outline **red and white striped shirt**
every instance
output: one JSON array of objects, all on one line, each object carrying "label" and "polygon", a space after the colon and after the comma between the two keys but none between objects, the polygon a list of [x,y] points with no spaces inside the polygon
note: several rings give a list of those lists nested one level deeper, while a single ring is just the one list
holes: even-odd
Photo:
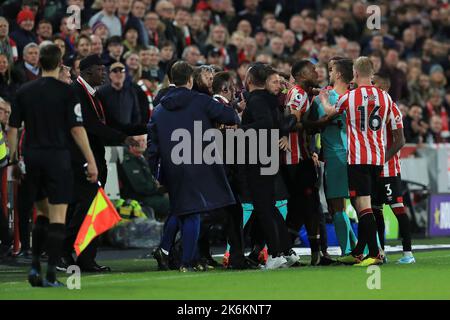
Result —
[{"label": "red and white striped shirt", "polygon": [[[385,137],[384,139],[387,151],[391,147],[392,143],[392,130],[402,129],[403,127],[402,114],[395,102],[393,103],[391,112],[387,123],[384,129],[384,133]],[[399,176],[401,172],[400,157],[400,151],[392,157],[389,161],[385,163],[381,175],[383,177],[392,177]]]},{"label": "red and white striped shirt", "polygon": [[383,128],[390,117],[393,102],[388,93],[373,86],[361,86],[354,90],[350,91],[342,96],[337,103],[336,108],[339,113],[346,111],[347,117],[348,163],[352,165],[358,164],[384,166],[385,153],[384,132]]},{"label": "red and white striped shirt", "polygon": [[[287,151],[283,153],[282,159],[283,163],[288,164],[298,164],[300,160],[309,158],[308,145],[307,146],[306,134],[303,129],[299,131],[291,132],[288,137],[291,151]],[[291,111],[300,111],[300,114],[303,115],[309,111],[310,105],[307,93],[298,85],[296,85],[290,89],[286,97],[285,103],[286,107]]]}]

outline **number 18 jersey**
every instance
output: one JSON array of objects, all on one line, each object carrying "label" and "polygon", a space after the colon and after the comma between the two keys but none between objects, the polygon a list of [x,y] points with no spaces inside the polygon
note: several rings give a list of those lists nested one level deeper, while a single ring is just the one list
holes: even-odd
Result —
[{"label": "number 18 jersey", "polygon": [[361,86],[341,96],[336,106],[337,111],[340,113],[346,111],[347,119],[348,164],[353,165],[359,164],[364,165],[374,165],[383,166],[385,161],[385,149],[384,130],[387,120],[389,120],[393,102],[388,93],[373,86]]}]

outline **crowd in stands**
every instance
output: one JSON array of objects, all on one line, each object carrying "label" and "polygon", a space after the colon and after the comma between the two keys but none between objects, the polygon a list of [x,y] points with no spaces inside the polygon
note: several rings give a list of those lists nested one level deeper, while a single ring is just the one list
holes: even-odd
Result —
[{"label": "crowd in stands", "polygon": [[[25,83],[40,77],[39,58],[39,46],[48,41],[58,44],[64,54],[64,64],[70,68],[72,80],[79,76],[79,61],[92,53],[101,54],[110,73],[106,84],[98,91],[110,100],[118,121],[125,124],[148,122],[154,104],[153,99],[160,89],[169,85],[166,75],[167,67],[172,60],[180,58],[195,66],[214,65],[234,73],[236,86],[241,86],[245,71],[249,64],[256,61],[268,63],[278,70],[288,74],[293,61],[306,58],[317,64],[321,86],[327,86],[327,61],[334,56],[345,56],[353,59],[361,55],[370,56],[376,71],[390,75],[392,85],[389,93],[401,108],[405,122],[405,134],[407,143],[449,142],[450,81],[450,7],[446,1],[430,0],[375,1],[381,12],[380,29],[369,30],[366,25],[370,1],[301,0],[279,1],[257,0],[61,0],[6,0],[0,6],[0,98],[12,103],[17,89]],[[66,13],[69,6],[79,6],[80,19],[74,19],[74,14]],[[79,20],[79,28],[71,28]]]}]

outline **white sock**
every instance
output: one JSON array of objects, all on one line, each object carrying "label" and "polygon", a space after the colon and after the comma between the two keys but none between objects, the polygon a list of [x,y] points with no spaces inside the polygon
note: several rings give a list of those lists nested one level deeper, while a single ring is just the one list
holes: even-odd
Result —
[{"label": "white sock", "polygon": [[411,251],[404,251],[403,253],[403,257],[404,256],[412,257],[413,256]]}]

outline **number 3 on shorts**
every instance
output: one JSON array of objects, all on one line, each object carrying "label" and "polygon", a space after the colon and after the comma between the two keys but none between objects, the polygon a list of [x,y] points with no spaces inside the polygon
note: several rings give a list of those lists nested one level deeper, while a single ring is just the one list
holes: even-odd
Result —
[{"label": "number 3 on shorts", "polygon": [[390,184],[385,184],[386,190],[386,194],[387,196],[391,196],[392,194],[392,190],[390,186]]}]

